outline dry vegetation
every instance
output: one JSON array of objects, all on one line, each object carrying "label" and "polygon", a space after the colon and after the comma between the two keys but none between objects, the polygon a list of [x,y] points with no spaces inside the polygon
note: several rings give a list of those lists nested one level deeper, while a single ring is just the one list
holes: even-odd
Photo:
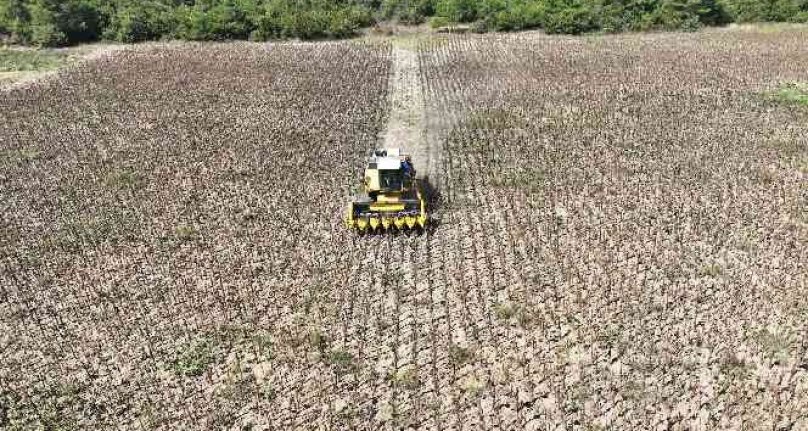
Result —
[{"label": "dry vegetation", "polygon": [[101,57],[110,55],[124,46],[120,45],[97,44],[90,44],[76,47],[53,49],[35,49],[20,47],[8,47],[0,46],[0,89],[17,88],[26,86],[38,81],[42,81],[56,74],[59,70],[83,61],[91,61]]},{"label": "dry vegetation", "polygon": [[357,237],[342,228],[340,219],[365,151],[384,137],[393,59],[391,43],[171,45],[135,48],[74,68],[41,85],[4,92],[0,109],[0,427],[164,429],[533,429],[803,429],[808,428],[808,212],[808,108],[770,95],[808,83],[806,32],[797,30],[774,33],[725,32],[555,39],[537,35],[432,37],[407,46],[418,51],[433,199],[436,225],[423,235]]}]

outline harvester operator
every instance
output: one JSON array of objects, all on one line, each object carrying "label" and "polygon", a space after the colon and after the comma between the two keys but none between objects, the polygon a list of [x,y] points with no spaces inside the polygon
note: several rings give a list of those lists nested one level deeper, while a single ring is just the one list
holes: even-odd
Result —
[{"label": "harvester operator", "polygon": [[403,162],[402,163],[402,168],[405,175],[411,179],[414,178],[416,173],[412,163],[411,158],[410,156],[406,156]]}]

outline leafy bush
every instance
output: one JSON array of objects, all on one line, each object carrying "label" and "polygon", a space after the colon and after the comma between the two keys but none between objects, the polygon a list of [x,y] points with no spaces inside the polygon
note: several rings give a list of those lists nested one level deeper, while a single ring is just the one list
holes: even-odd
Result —
[{"label": "leafy bush", "polygon": [[177,8],[175,15],[178,21],[177,30],[175,36],[182,39],[193,40],[213,40],[246,39],[255,29],[255,24],[251,18],[256,12],[255,4],[245,3],[238,3],[234,0],[225,0],[209,5],[199,1],[193,6],[183,5]]},{"label": "leafy bush", "polygon": [[544,22],[544,28],[549,33],[580,34],[586,32],[597,30],[599,28],[595,17],[590,9],[583,7],[578,7],[574,8],[565,8],[557,10],[547,15]]},{"label": "leafy bush", "polygon": [[66,35],[57,28],[54,24],[48,23],[41,24],[34,24],[30,26],[28,40],[31,44],[39,46],[55,46],[64,45],[67,41]]},{"label": "leafy bush", "polygon": [[157,39],[170,33],[177,25],[174,12],[171,8],[157,3],[144,2],[144,3],[127,5],[113,12],[108,26],[103,33],[103,39],[129,43]]},{"label": "leafy bush", "polygon": [[495,19],[495,30],[518,30],[539,27],[546,18],[546,9],[542,3],[526,2],[522,2],[510,9],[498,12]]},{"label": "leafy bush", "polygon": [[429,24],[431,28],[435,29],[448,26],[450,22],[447,18],[440,16],[435,16],[430,19]]},{"label": "leafy bush", "polygon": [[724,0],[725,7],[732,19],[736,22],[786,21],[801,22],[805,22],[808,17],[808,1],[804,0]]},{"label": "leafy bush", "polygon": [[730,21],[728,15],[722,6],[714,0],[666,0],[656,9],[652,15],[652,20],[654,27],[663,29],[674,30],[680,29],[685,30],[694,30],[703,25],[721,25]]},{"label": "leafy bush", "polygon": [[22,0],[8,0],[0,3],[0,33],[5,34],[18,35],[27,30],[25,25],[30,19],[30,15]]},{"label": "leafy bush", "polygon": [[479,4],[479,0],[439,0],[436,6],[436,11],[439,16],[445,17],[451,21],[458,22],[471,22],[477,19],[477,8]]},{"label": "leafy bush", "polygon": [[97,7],[90,3],[79,0],[62,1],[58,0],[36,0],[27,7],[30,17],[30,38],[32,43],[39,45],[51,46],[69,43],[84,42],[98,39],[103,25],[103,19]]},{"label": "leafy bush", "polygon": [[254,40],[280,39],[294,37],[304,39],[337,38],[347,37],[356,34],[360,28],[370,25],[373,21],[370,12],[367,8],[357,5],[336,5],[325,2],[319,3],[310,3],[302,10],[298,9],[294,0],[273,0],[263,8],[263,14],[258,17],[255,28],[249,37]]},{"label": "leafy bush", "polygon": [[382,19],[395,20],[407,24],[419,24],[426,21],[427,17],[434,15],[435,11],[435,0],[385,0],[381,2],[379,15]]},{"label": "leafy bush", "polygon": [[617,32],[661,29],[692,30],[707,25],[720,25],[732,22],[777,21],[808,22],[808,0],[0,0],[0,34],[14,42],[50,46],[76,43],[101,39],[130,42],[169,38],[196,40],[252,39],[257,40],[292,38],[308,39],[349,37],[378,20],[391,20],[416,25],[430,20],[431,25],[439,27],[451,22],[470,23],[475,31],[502,31],[544,28],[547,32],[576,34],[593,31]]}]

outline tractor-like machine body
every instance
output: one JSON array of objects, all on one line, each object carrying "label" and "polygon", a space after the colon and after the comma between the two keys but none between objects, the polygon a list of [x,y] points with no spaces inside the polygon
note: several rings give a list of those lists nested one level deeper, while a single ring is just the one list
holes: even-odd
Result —
[{"label": "tractor-like machine body", "polygon": [[397,149],[379,149],[372,151],[367,160],[362,179],[362,192],[349,206],[345,220],[348,227],[363,232],[386,231],[393,229],[404,230],[422,229],[427,225],[428,217],[424,197],[410,157]]}]

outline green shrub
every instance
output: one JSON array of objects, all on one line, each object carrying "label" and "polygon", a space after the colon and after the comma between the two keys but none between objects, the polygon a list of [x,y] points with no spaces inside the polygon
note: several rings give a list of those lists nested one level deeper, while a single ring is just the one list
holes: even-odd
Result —
[{"label": "green shrub", "polygon": [[26,25],[30,20],[30,15],[25,5],[23,0],[7,0],[0,2],[0,34],[9,34],[23,40],[27,39],[27,35],[23,34],[28,30]]},{"label": "green shrub", "polygon": [[262,14],[256,18],[255,27],[249,37],[254,40],[263,40],[278,39],[294,37],[304,39],[337,38],[347,37],[358,33],[359,29],[370,25],[373,21],[369,8],[357,5],[338,5],[327,3],[309,3],[308,9],[302,10],[296,8],[295,3],[290,0],[273,0],[262,8]]},{"label": "green shrub", "polygon": [[783,22],[788,21],[799,14],[801,11],[801,7],[795,0],[777,0],[771,4],[767,21]]},{"label": "green shrub", "polygon": [[200,40],[211,39],[210,34],[210,26],[207,14],[200,8],[183,5],[175,13],[178,20],[177,28],[175,29],[174,36],[181,39],[190,40]]},{"label": "green shrub", "polygon": [[129,5],[112,12],[109,23],[103,34],[104,39],[130,43],[158,39],[170,33],[177,25],[172,8],[154,3],[145,2],[143,3]]},{"label": "green shrub", "polygon": [[549,33],[578,34],[593,31],[616,32],[630,30],[638,31],[659,29],[692,30],[705,25],[720,25],[731,22],[783,21],[808,22],[808,0],[0,0],[0,34],[12,42],[49,46],[71,44],[100,39],[133,42],[171,37],[192,40],[252,39],[257,40],[292,38],[308,39],[349,37],[378,20],[392,20],[412,24],[428,21],[434,27],[444,26],[451,22],[471,23],[474,31],[506,31],[542,27]]},{"label": "green shrub", "polygon": [[767,15],[767,10],[762,1],[758,0],[732,0],[727,2],[726,1],[727,8],[735,21],[741,23],[759,21],[763,21]]},{"label": "green shrub", "polygon": [[490,23],[489,28],[492,30],[502,31],[519,30],[540,27],[546,18],[546,8],[543,3],[535,2],[523,2],[512,4],[509,8],[501,10],[495,13],[492,18],[486,21]]},{"label": "green shrub", "polygon": [[52,24],[40,24],[30,26],[30,35],[29,39],[31,44],[43,47],[60,46],[66,44],[68,40],[64,33],[58,30],[56,26]]},{"label": "green shrub", "polygon": [[590,9],[583,7],[567,8],[554,11],[546,15],[543,25],[546,32],[552,34],[556,33],[573,34],[573,35],[598,30],[599,28],[595,17]]},{"label": "green shrub", "polygon": [[292,36],[291,31],[294,27],[294,21],[287,2],[280,0],[276,0],[270,2],[264,6],[263,12],[258,18],[256,28],[251,35],[251,39],[256,40],[264,40],[277,39]]},{"label": "green shrub", "polygon": [[429,24],[431,28],[435,29],[448,26],[450,23],[449,19],[445,17],[441,16],[435,16],[430,19]]},{"label": "green shrub", "polygon": [[720,0],[701,0],[696,3],[693,11],[698,17],[699,22],[704,25],[714,26],[717,25],[723,25],[732,22],[732,19],[729,13],[723,5]]},{"label": "green shrub", "polygon": [[438,0],[436,7],[436,15],[445,17],[454,22],[461,22],[466,23],[475,21],[478,16],[477,12],[478,0]]},{"label": "green shrub", "polygon": [[791,83],[787,83],[780,86],[777,91],[771,93],[771,98],[782,103],[796,105],[800,105],[808,107],[808,83],[802,83],[795,82]]},{"label": "green shrub", "polygon": [[231,0],[219,4],[207,11],[207,15],[209,22],[209,32],[212,37],[216,39],[245,39],[254,29],[253,25],[248,18],[248,12],[236,4]]},{"label": "green shrub", "polygon": [[262,10],[255,1],[235,0],[218,0],[220,1],[197,2],[193,5],[181,5],[174,12],[177,24],[172,36],[182,39],[191,40],[215,40],[246,39],[257,30]]},{"label": "green shrub", "polygon": [[172,369],[177,375],[187,377],[194,377],[202,375],[216,359],[214,349],[211,341],[204,338],[200,338],[181,346],[172,365]]},{"label": "green shrub", "polygon": [[57,11],[54,15],[56,27],[65,34],[66,40],[70,42],[85,42],[99,39],[104,25],[104,17],[102,17],[101,12],[95,5],[81,0],[76,0],[72,1],[59,1],[60,6],[53,8]]},{"label": "green shrub", "polygon": [[723,0],[722,4],[727,11],[730,18],[736,22],[755,22],[778,21],[806,22],[805,15],[808,14],[808,1],[804,0]]},{"label": "green shrub", "polygon": [[435,14],[435,0],[385,0],[381,2],[379,14],[382,19],[395,20],[407,24],[419,24],[425,22],[428,16],[429,17]]},{"label": "green shrub", "polygon": [[29,7],[30,18],[27,34],[27,41],[38,46],[53,46],[60,45],[66,42],[66,35],[58,29],[54,21],[53,13],[49,10],[41,5],[36,4]]},{"label": "green shrub", "polygon": [[799,23],[808,23],[808,10],[800,12],[790,19],[790,22]]},{"label": "green shrub", "polygon": [[333,38],[342,38],[351,36],[357,34],[361,28],[370,25],[372,19],[368,10],[357,6],[350,6],[334,10],[330,13],[328,26],[326,36]]},{"label": "green shrub", "polygon": [[105,20],[101,10],[92,3],[86,0],[11,0],[0,7],[1,20],[6,28],[10,29],[14,40],[41,46],[55,46],[73,43],[90,41],[98,39],[105,24]]}]

